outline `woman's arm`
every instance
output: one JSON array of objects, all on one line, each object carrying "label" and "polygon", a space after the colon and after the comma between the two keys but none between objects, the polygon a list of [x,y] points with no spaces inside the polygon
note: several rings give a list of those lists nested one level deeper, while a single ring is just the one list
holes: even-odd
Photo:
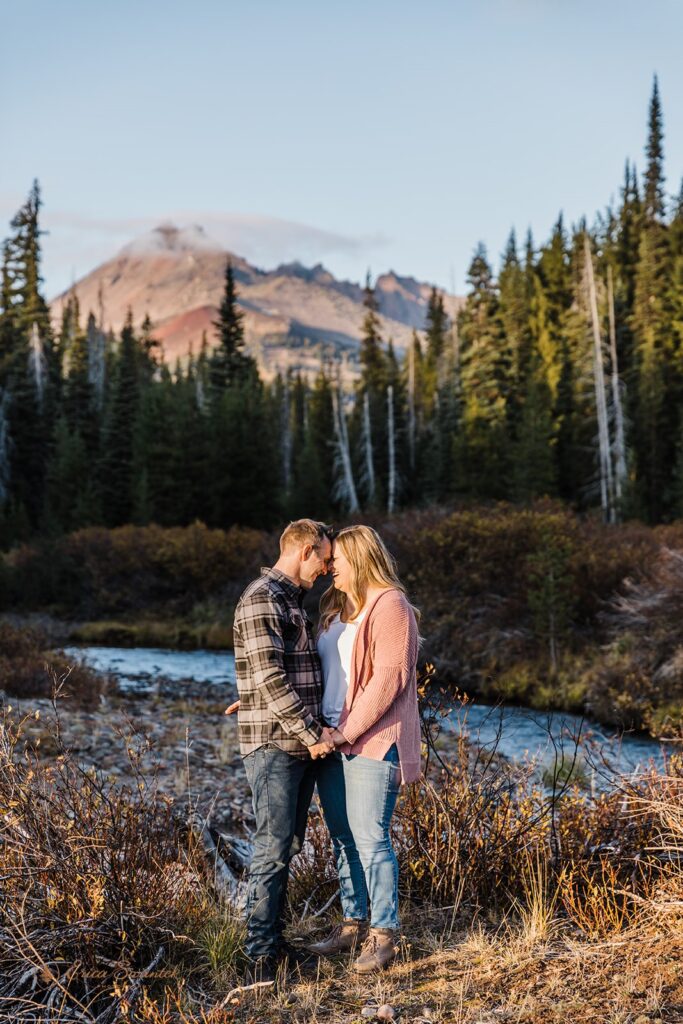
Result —
[{"label": "woman's arm", "polygon": [[358,691],[346,719],[338,730],[347,742],[353,743],[383,716],[408,683],[410,674],[408,650],[415,643],[416,625],[413,612],[408,603],[403,597],[397,595],[396,599],[379,604],[372,624],[375,640],[372,673],[364,689]]}]

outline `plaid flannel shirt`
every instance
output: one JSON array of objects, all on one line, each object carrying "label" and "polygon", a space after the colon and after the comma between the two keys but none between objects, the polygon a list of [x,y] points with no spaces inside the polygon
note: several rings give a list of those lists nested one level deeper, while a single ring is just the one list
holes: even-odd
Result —
[{"label": "plaid flannel shirt", "polygon": [[261,576],[246,588],[236,608],[234,623],[235,670],[240,704],[238,715],[240,751],[243,757],[267,743],[272,743],[291,754],[304,758],[309,756],[307,748],[319,740],[321,733],[320,714],[322,695],[322,669],[310,621],[302,606],[305,591],[279,570],[267,568],[261,570]]}]

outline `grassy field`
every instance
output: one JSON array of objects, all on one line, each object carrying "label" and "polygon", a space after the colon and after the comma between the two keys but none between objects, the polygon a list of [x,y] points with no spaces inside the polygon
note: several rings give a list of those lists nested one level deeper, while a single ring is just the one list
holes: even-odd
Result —
[{"label": "grassy field", "polygon": [[[683,873],[679,859],[683,837],[683,759],[672,753],[664,773],[649,769],[599,794],[571,784],[571,773],[559,769],[543,781],[532,767],[486,756],[459,739],[446,746],[438,734],[440,710],[427,700],[424,719],[426,778],[403,795],[396,817],[395,839],[400,858],[403,935],[399,962],[378,977],[357,980],[345,961],[323,962],[303,976],[284,978],[276,987],[255,991],[241,988],[243,925],[225,887],[216,857],[208,854],[188,799],[194,769],[187,753],[187,787],[163,785],[170,736],[154,750],[140,713],[127,715],[128,728],[119,735],[119,763],[128,770],[113,776],[98,767],[98,743],[90,758],[70,745],[70,719],[94,714],[59,697],[36,713],[29,697],[4,706],[0,719],[0,1019],[16,1021],[133,1021],[178,1024],[202,1022],[356,1022],[391,1013],[402,1021],[461,1022],[608,1022],[683,1021]],[[295,860],[287,913],[289,935],[294,941],[324,932],[338,912],[335,903],[321,913],[336,888],[329,841],[319,815],[313,811],[305,851]],[[183,709],[178,701],[166,711],[177,736],[185,729],[189,746],[199,743],[211,723],[187,702],[185,723],[176,720]],[[217,784],[242,769],[226,755],[214,770]],[[237,808],[226,823],[243,835],[250,819]],[[221,741],[227,752],[235,745],[233,735]]]}]

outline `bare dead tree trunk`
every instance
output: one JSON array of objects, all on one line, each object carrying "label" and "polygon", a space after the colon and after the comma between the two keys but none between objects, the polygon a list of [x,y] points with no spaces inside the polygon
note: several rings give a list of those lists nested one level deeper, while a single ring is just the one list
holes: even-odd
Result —
[{"label": "bare dead tree trunk", "polygon": [[104,396],[106,369],[106,337],[102,328],[95,323],[94,318],[89,318],[87,329],[88,375],[89,382],[93,388],[98,408],[102,407],[104,400]]},{"label": "bare dead tree trunk", "polygon": [[335,491],[335,497],[339,498],[346,506],[350,513],[356,513],[360,511],[353,475],[346,424],[341,398],[341,386],[339,382],[332,395],[337,457],[336,461],[339,475]]},{"label": "bare dead tree trunk", "polygon": [[37,323],[33,322],[29,340],[29,350],[28,355],[29,371],[33,379],[39,405],[42,405],[45,387],[47,372],[47,365],[44,351],[44,347]]},{"label": "bare dead tree trunk", "polygon": [[594,347],[594,379],[598,427],[601,497],[603,511],[607,522],[614,522],[614,514],[612,468],[603,360],[602,345],[592,258],[589,239],[586,232],[584,240],[584,244]]},{"label": "bare dead tree trunk", "polygon": [[369,395],[366,389],[363,398],[363,442],[364,464],[364,481],[366,486],[368,501],[369,505],[374,502],[376,485],[375,478],[369,402]]},{"label": "bare dead tree trunk", "polygon": [[389,514],[393,513],[395,508],[396,492],[396,469],[394,419],[394,403],[393,386],[388,384],[387,391],[387,410],[388,422],[387,426],[388,438],[388,487],[387,510]]},{"label": "bare dead tree trunk", "polygon": [[285,490],[285,494],[289,497],[291,486],[292,446],[290,396],[289,378],[285,378],[284,383],[284,387],[282,413],[282,446],[283,468],[283,478]]},{"label": "bare dead tree trunk", "polygon": [[612,398],[614,407],[615,433],[614,449],[615,463],[615,493],[617,501],[621,501],[623,490],[623,484],[627,475],[624,418],[618,369],[614,299],[612,268],[609,264],[607,274],[610,345]]},{"label": "bare dead tree trunk", "polygon": [[409,346],[408,353],[408,434],[409,456],[409,465],[412,472],[415,468],[416,424],[415,403],[416,376],[415,365],[415,337],[413,337]]}]

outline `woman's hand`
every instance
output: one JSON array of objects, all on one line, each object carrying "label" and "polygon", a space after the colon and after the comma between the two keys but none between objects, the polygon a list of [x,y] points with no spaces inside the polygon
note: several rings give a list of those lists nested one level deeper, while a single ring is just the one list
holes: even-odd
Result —
[{"label": "woman's hand", "polygon": [[225,709],[224,715],[230,715],[238,711],[240,706],[240,701],[238,699]]},{"label": "woman's hand", "polygon": [[336,747],[343,745],[347,743],[346,737],[338,729],[334,729],[331,734],[331,738]]}]

